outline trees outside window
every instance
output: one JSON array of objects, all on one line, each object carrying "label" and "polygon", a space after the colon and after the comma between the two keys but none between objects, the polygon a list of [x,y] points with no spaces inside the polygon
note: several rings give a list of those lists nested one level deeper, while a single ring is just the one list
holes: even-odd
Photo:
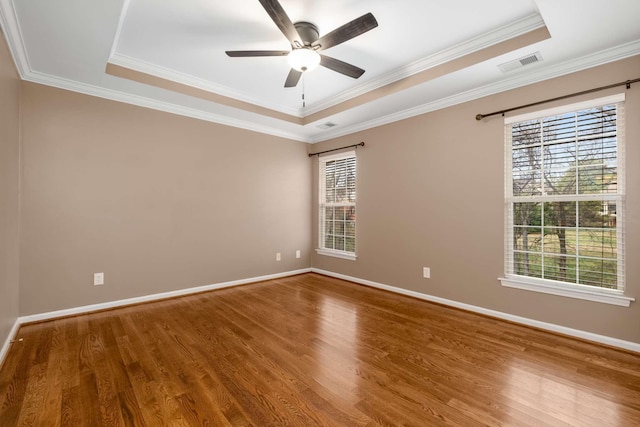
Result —
[{"label": "trees outside window", "polygon": [[621,290],[624,284],[622,226],[619,217],[623,204],[622,165],[620,161],[621,143],[621,115],[622,103],[611,103],[514,122],[506,124],[507,153],[506,214],[508,239],[506,251],[506,274],[593,287]]},{"label": "trees outside window", "polygon": [[356,249],[356,159],[354,150],[336,155],[323,157],[319,161],[319,227],[319,251],[324,254],[348,254],[355,255]]}]

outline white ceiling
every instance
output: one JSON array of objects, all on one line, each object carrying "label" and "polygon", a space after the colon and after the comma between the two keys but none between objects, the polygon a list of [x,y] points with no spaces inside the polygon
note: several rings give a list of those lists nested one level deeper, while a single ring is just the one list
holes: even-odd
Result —
[{"label": "white ceiling", "polygon": [[[320,141],[593,66],[640,54],[640,0],[454,0],[440,1],[406,0],[400,2],[385,0],[279,0],[292,21],[308,21],[317,25],[322,35],[370,11],[378,21],[379,27],[322,53],[367,70],[361,78],[356,80],[321,67],[303,76],[306,108],[302,108],[303,81],[295,88],[283,88],[289,69],[285,57],[228,58],[224,50],[289,50],[290,45],[257,0],[0,0],[0,21],[23,79],[102,97],[309,142]],[[355,101],[393,82],[407,82],[413,76],[546,26],[551,38],[458,68],[449,73],[364,101]],[[107,63],[243,102],[239,105],[162,88],[107,74]],[[498,65],[539,51],[544,61],[504,74]],[[297,120],[284,120],[264,109],[290,116]],[[320,129],[328,121],[338,125],[329,129]],[[353,98],[352,105],[342,104]]]}]

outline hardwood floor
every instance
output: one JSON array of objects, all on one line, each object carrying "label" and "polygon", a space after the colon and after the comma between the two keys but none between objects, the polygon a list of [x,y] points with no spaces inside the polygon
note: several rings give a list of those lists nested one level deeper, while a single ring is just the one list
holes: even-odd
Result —
[{"label": "hardwood floor", "polygon": [[477,425],[640,426],[640,355],[608,348],[314,274],[297,276],[114,310],[23,326],[0,371],[0,425],[87,426],[262,426]]}]

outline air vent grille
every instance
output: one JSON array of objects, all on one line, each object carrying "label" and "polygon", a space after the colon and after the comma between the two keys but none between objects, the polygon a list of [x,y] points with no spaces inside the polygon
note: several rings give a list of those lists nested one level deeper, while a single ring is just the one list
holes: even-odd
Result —
[{"label": "air vent grille", "polygon": [[324,130],[332,128],[336,126],[337,126],[337,124],[332,122],[327,122],[325,123],[317,126],[317,127]]},{"label": "air vent grille", "polygon": [[541,61],[543,59],[539,51],[534,53],[499,65],[498,66],[503,73],[509,72]]}]

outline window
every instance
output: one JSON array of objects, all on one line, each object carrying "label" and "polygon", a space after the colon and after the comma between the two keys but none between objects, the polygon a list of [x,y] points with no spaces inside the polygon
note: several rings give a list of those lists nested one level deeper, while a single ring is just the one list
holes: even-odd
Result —
[{"label": "window", "polygon": [[623,108],[624,94],[561,108],[510,118],[505,121],[506,156],[505,205],[506,228],[505,233],[505,278],[501,279],[502,285],[628,306],[632,299],[624,296],[624,203]]},{"label": "window", "polygon": [[355,232],[356,220],[356,158],[354,150],[330,156],[320,157],[319,163],[319,247],[316,251],[320,254],[355,260],[356,236]]}]

